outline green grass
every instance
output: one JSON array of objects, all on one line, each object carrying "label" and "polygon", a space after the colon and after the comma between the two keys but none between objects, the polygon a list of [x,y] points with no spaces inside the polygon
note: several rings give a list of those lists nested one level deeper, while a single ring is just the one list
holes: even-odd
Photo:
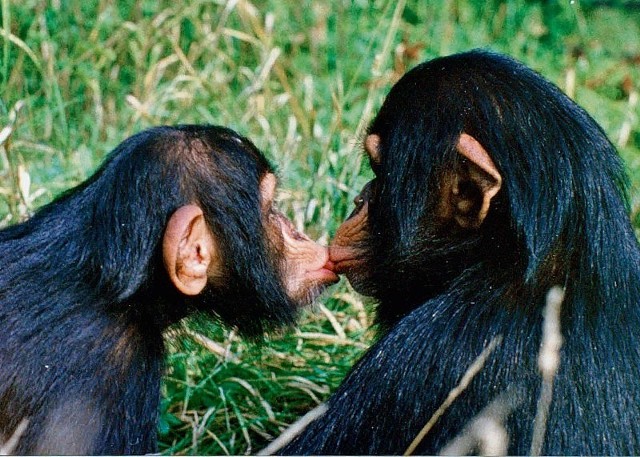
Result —
[{"label": "green grass", "polygon": [[[227,125],[250,137],[278,165],[281,181],[280,206],[300,227],[326,243],[351,207],[351,201],[370,174],[362,159],[360,144],[363,130],[393,83],[409,68],[427,58],[477,47],[487,47],[516,56],[566,90],[600,122],[622,153],[631,175],[634,223],[640,227],[640,103],[632,104],[640,89],[640,12],[624,2],[542,2],[519,0],[496,1],[344,0],[336,2],[264,0],[250,1],[197,0],[188,2],[148,1],[141,2],[0,0],[0,227],[24,219],[63,190],[87,178],[116,143],[150,125],[197,122]],[[254,453],[300,415],[326,398],[372,339],[367,329],[371,317],[361,299],[343,283],[324,297],[325,310],[306,314],[299,331],[273,335],[263,346],[249,343],[214,324],[202,335],[226,348],[227,356],[218,354],[198,336],[171,345],[160,427],[161,449],[167,453]]]}]

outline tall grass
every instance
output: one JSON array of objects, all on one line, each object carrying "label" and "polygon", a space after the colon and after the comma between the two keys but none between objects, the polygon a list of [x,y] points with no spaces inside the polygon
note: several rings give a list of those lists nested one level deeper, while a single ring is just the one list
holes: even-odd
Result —
[{"label": "tall grass", "polygon": [[[326,243],[351,207],[350,203],[370,173],[359,149],[363,131],[391,85],[410,67],[427,58],[477,47],[489,47],[515,56],[553,80],[593,114],[620,148],[636,186],[640,183],[640,133],[638,97],[640,86],[640,13],[622,2],[455,1],[342,0],[337,2],[262,0],[220,0],[113,2],[106,0],[0,0],[0,227],[17,222],[67,188],[85,179],[115,145],[131,134],[151,125],[198,122],[227,125],[250,137],[278,165],[282,186],[278,203],[297,225]],[[331,291],[315,311],[307,313],[299,330],[271,336],[266,345],[249,344],[216,324],[170,346],[160,426],[161,448],[164,453],[254,453],[298,417],[326,398],[371,340],[369,307],[344,283]],[[634,190],[632,199],[635,222],[640,225],[639,192]]]}]

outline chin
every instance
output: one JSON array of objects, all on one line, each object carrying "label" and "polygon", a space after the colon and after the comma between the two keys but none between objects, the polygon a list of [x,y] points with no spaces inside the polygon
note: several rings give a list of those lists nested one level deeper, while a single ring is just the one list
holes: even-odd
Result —
[{"label": "chin", "polygon": [[345,271],[345,275],[354,290],[360,294],[366,296],[370,297],[374,295],[374,288],[370,280],[369,276],[358,270]]},{"label": "chin", "polygon": [[328,270],[325,270],[313,275],[303,287],[299,288],[299,292],[292,297],[295,302],[301,307],[310,306],[319,296],[323,294],[328,287],[338,282],[339,278],[336,274]]},{"label": "chin", "polygon": [[315,283],[306,288],[305,290],[293,298],[297,306],[301,308],[305,308],[310,306],[324,293],[328,286],[327,284],[319,283]]}]

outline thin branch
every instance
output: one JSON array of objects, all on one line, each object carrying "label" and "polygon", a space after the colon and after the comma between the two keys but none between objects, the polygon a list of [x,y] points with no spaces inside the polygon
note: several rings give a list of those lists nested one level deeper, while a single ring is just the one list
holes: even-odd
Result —
[{"label": "thin branch", "polygon": [[553,382],[560,364],[560,352],[563,342],[560,326],[560,319],[561,305],[564,298],[564,291],[561,287],[555,286],[549,290],[546,300],[546,305],[543,312],[544,316],[542,342],[538,360],[538,366],[543,379],[541,391],[538,401],[531,446],[529,454],[533,456],[540,456],[545,437],[547,421],[553,394]]},{"label": "thin branch", "polygon": [[481,370],[491,354],[502,341],[502,336],[498,335],[492,339],[488,345],[469,367],[456,387],[449,392],[449,394],[443,403],[436,411],[415,438],[406,450],[404,455],[412,455],[420,443],[429,432],[438,420],[462,392],[466,389],[473,379]]},{"label": "thin branch", "polygon": [[475,416],[457,437],[452,440],[440,451],[440,455],[467,455],[477,450],[480,455],[506,455],[508,448],[508,434],[504,426],[505,419],[518,407],[522,400],[522,393],[517,389],[510,387],[496,398]]},{"label": "thin branch", "polygon": [[0,444],[0,456],[4,456],[13,454],[18,444],[20,439],[26,430],[29,423],[29,419],[22,419],[14,431],[11,437],[4,443]]},{"label": "thin branch", "polygon": [[303,430],[312,422],[326,413],[328,409],[325,403],[323,403],[310,411],[291,425],[277,438],[264,449],[257,453],[257,455],[272,455],[290,442]]}]

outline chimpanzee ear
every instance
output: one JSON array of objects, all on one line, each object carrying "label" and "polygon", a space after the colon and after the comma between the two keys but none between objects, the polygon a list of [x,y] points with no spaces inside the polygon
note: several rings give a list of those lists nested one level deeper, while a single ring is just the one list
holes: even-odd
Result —
[{"label": "chimpanzee ear", "polygon": [[203,290],[207,283],[211,266],[215,267],[218,263],[218,258],[213,237],[205,221],[201,208],[196,205],[190,204],[181,207],[169,218],[163,239],[163,256],[165,267],[172,282],[179,291],[186,295],[197,295]]},{"label": "chimpanzee ear", "polygon": [[380,139],[379,135],[375,134],[369,134],[366,138],[364,144],[365,149],[372,161],[377,164],[380,164],[381,159],[380,154]]},{"label": "chimpanzee ear", "polygon": [[497,194],[501,187],[502,178],[490,156],[481,144],[469,134],[462,133],[455,148],[464,158],[456,169],[451,188],[450,202],[453,216],[459,225],[464,228],[476,228],[480,226],[487,216],[490,206],[491,199]]}]

